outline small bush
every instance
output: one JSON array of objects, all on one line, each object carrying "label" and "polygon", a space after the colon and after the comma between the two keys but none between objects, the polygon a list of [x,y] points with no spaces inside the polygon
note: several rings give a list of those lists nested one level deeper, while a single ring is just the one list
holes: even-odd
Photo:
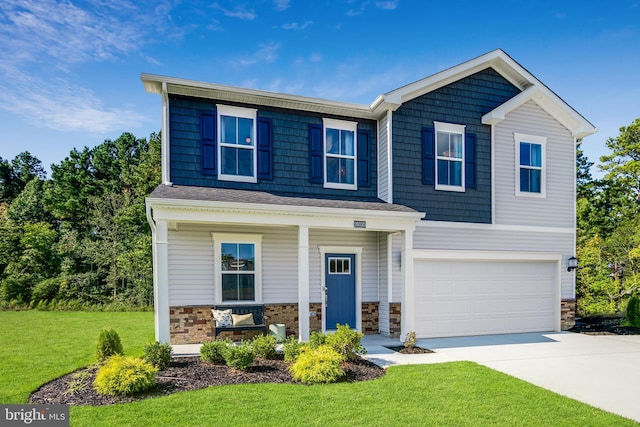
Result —
[{"label": "small bush", "polygon": [[149,390],[155,386],[157,369],[150,364],[139,358],[114,355],[108,359],[104,365],[98,371],[94,383],[94,387],[97,392],[104,395],[129,396]]},{"label": "small bush", "polygon": [[317,348],[327,343],[327,335],[321,332],[315,331],[313,331],[310,336],[309,343],[309,347],[312,348]]},{"label": "small bush", "polygon": [[326,344],[330,346],[347,360],[355,360],[359,354],[366,354],[366,349],[361,344],[361,340],[364,334],[356,330],[351,330],[348,325],[339,325],[338,323],[336,332],[332,334],[327,335]]},{"label": "small bush", "polygon": [[275,336],[269,335],[259,335],[254,337],[251,343],[255,353],[256,357],[264,359],[276,359],[276,340]]},{"label": "small bush", "polygon": [[251,366],[255,358],[255,352],[250,342],[242,342],[241,345],[229,345],[224,353],[226,364],[231,367],[242,370],[245,370]]},{"label": "small bush", "polygon": [[167,343],[154,342],[146,345],[144,349],[143,358],[144,360],[159,369],[165,368],[171,360],[172,353],[172,349],[171,345]]},{"label": "small bush", "polygon": [[201,360],[207,362],[215,364],[222,364],[226,363],[225,356],[226,352],[229,347],[234,345],[230,339],[224,339],[226,340],[213,341],[209,341],[202,344],[200,351],[201,356]]},{"label": "small bush", "polygon": [[97,357],[99,361],[103,361],[114,355],[123,355],[123,347],[119,336],[115,330],[111,329],[105,330],[103,329],[100,333],[98,340],[97,349]]},{"label": "small bush", "polygon": [[333,383],[338,381],[345,375],[340,365],[343,361],[343,357],[328,345],[324,345],[317,348],[308,348],[299,354],[295,362],[289,367],[289,371],[292,375],[293,379],[300,382],[308,384],[325,383]]},{"label": "small bush", "polygon": [[304,343],[300,342],[295,335],[290,335],[285,341],[283,346],[284,356],[284,361],[287,363],[292,363],[295,361],[302,350],[308,346]]},{"label": "small bush", "polygon": [[632,326],[636,327],[640,327],[640,298],[634,294],[629,300],[627,307],[626,315],[627,319]]},{"label": "small bush", "polygon": [[409,349],[413,349],[415,347],[416,343],[416,336],[415,331],[410,331],[407,335],[405,340],[404,343],[404,347]]}]

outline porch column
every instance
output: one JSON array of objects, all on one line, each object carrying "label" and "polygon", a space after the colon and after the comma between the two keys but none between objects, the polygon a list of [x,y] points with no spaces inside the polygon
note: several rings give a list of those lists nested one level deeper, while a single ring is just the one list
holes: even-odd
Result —
[{"label": "porch column", "polygon": [[305,225],[299,225],[298,236],[298,304],[299,340],[308,342],[310,334],[309,309],[309,227]]},{"label": "porch column", "polygon": [[402,278],[401,313],[401,327],[400,340],[403,342],[408,332],[415,331],[415,313],[414,290],[414,273],[413,250],[413,228],[402,231],[401,271]]},{"label": "porch column", "polygon": [[160,220],[155,222],[154,249],[154,286],[155,340],[164,343],[169,343],[170,337],[169,329],[170,320],[169,322],[168,279],[168,230],[167,221]]}]

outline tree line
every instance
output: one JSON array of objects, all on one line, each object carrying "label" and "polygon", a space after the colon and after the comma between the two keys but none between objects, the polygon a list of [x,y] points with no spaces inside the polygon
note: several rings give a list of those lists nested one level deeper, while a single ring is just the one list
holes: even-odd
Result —
[{"label": "tree line", "polygon": [[161,175],[160,135],[156,133],[141,139],[124,132],[117,140],[107,140],[94,148],[74,149],[61,163],[51,165],[51,179],[47,178],[42,162],[27,151],[21,153],[11,160],[0,158],[0,308],[80,309],[137,309],[153,307],[151,236],[145,213],[145,197],[160,183]]},{"label": "tree line", "polygon": [[578,146],[577,165],[577,257],[580,263],[576,273],[577,287],[577,310],[579,316],[604,316],[624,313],[630,296],[640,291],[640,117],[630,125],[621,127],[619,135],[608,139],[606,144],[611,153],[601,157],[599,167],[605,176],[595,180],[590,173],[593,163],[588,160]]}]

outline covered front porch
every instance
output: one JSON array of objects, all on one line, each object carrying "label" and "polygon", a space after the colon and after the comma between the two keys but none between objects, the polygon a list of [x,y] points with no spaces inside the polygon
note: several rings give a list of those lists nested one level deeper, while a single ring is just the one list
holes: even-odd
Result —
[{"label": "covered front porch", "polygon": [[[205,341],[212,327],[209,310],[216,304],[233,304],[223,285],[225,267],[220,257],[229,244],[248,245],[252,248],[250,299],[236,302],[263,304],[270,323],[286,323],[287,331],[306,341],[313,330],[327,331],[334,328],[325,321],[331,320],[337,301],[344,301],[347,297],[331,295],[331,275],[350,272],[353,282],[353,303],[346,304],[353,309],[353,327],[364,332],[398,335],[413,328],[410,323],[412,305],[403,303],[414,299],[409,294],[413,287],[404,285],[413,282],[413,230],[423,214],[403,206],[376,201],[342,201],[281,196],[260,192],[193,187],[159,186],[147,200],[148,217],[153,230],[155,307],[155,334],[158,341],[174,344]],[[200,335],[187,332],[179,316],[193,322]],[[401,307],[399,326],[392,323],[393,312]],[[186,337],[179,338],[181,330]]]}]

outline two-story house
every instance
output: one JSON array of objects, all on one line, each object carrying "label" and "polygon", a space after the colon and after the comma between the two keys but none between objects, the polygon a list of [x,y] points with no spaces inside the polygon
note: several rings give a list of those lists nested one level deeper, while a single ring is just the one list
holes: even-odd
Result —
[{"label": "two-story house", "polygon": [[559,330],[572,325],[575,306],[575,272],[567,269],[568,260],[575,255],[575,142],[595,132],[595,127],[502,50],[496,50],[380,96],[369,106],[144,74],[141,78],[147,91],[162,97],[162,184],[147,198],[147,212],[153,235],[156,340],[177,344],[201,342],[212,338],[211,306],[262,303],[270,323],[281,323],[305,341],[312,330],[331,331],[339,322],[362,331],[402,337],[413,330],[419,338]]}]

